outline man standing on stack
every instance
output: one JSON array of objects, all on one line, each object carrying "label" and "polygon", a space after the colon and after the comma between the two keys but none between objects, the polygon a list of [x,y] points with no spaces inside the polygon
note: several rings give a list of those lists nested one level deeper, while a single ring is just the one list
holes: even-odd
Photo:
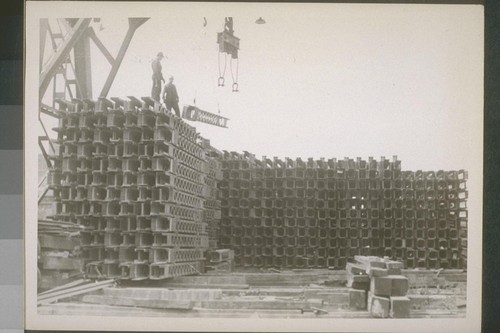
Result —
[{"label": "man standing on stack", "polygon": [[153,60],[152,65],[153,74],[152,76],[153,84],[151,94],[152,99],[158,102],[160,102],[161,83],[165,81],[162,74],[162,70],[161,61],[164,57],[163,53],[159,52],[155,60]]},{"label": "man standing on stack", "polygon": [[174,78],[175,77],[171,76],[169,78],[169,82],[165,85],[162,96],[165,104],[168,111],[171,111],[172,107],[175,111],[177,116],[181,117],[179,108],[178,103],[179,99],[175,85],[173,83]]}]

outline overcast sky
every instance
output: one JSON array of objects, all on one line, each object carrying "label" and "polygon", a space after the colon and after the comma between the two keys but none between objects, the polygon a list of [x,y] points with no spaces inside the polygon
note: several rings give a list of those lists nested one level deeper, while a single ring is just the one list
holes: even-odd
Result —
[{"label": "overcast sky", "polygon": [[[181,105],[192,103],[195,97],[200,108],[230,118],[228,130],[199,123],[191,123],[220,150],[248,151],[260,156],[332,158],[382,156],[399,155],[404,169],[452,169],[469,168],[481,154],[477,153],[482,123],[482,12],[481,6],[335,5],[251,5],[242,11],[233,5],[228,13],[194,7],[189,12],[182,7],[163,4],[155,11],[122,11],[110,16],[103,6],[102,31],[95,25],[98,34],[112,54],[116,54],[127,29],[127,17],[148,14],[152,18],[137,30],[108,96],[149,96],[151,88],[151,61],[159,50],[169,57],[162,62],[164,77],[174,74]],[[216,33],[222,30],[225,15],[233,15],[235,35],[240,38],[238,93],[231,92],[232,80],[228,56],[224,88],[216,86],[219,73]],[[94,47],[93,52],[94,97],[98,96],[110,66]],[[266,25],[258,25],[254,22],[261,15],[266,21]],[[207,26],[203,27],[203,17],[207,18]]]}]

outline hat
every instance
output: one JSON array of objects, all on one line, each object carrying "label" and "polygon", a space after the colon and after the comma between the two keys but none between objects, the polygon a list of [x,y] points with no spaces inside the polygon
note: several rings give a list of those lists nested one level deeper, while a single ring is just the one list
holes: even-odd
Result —
[{"label": "hat", "polygon": [[162,57],[163,59],[164,55],[163,52],[159,52],[157,55],[158,57]]}]

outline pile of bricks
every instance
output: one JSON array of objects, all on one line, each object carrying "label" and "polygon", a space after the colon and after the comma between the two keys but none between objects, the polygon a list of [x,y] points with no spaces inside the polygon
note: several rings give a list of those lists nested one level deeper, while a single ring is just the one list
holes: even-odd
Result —
[{"label": "pile of bricks", "polygon": [[401,161],[395,157],[391,160],[382,157],[379,161],[372,158],[314,160],[266,158],[258,159],[249,153],[224,152],[222,164],[223,180],[219,183],[221,196],[222,214],[220,232],[220,246],[234,249],[236,266],[253,267],[299,268],[327,268],[343,269],[348,261],[356,255],[385,256],[404,262],[407,268],[466,268],[464,254],[467,235],[467,205],[466,171],[405,171],[401,169]]},{"label": "pile of bricks", "polygon": [[346,268],[349,291],[349,305],[351,308],[369,311],[372,317],[381,318],[408,318],[410,314],[410,299],[406,296],[409,287],[408,278],[400,274],[404,265],[400,262],[377,257],[355,256],[356,263],[347,263]]},{"label": "pile of bricks", "polygon": [[204,252],[209,248],[208,222],[212,228],[217,226],[220,216],[217,195],[217,181],[222,177],[216,157],[218,153],[195,130],[181,119],[167,112],[149,98],[138,99],[130,96],[127,100],[113,99],[58,101],[59,126],[55,128],[60,151],[56,156],[52,156],[53,166],[49,171],[48,184],[56,200],[55,214],[52,218],[56,221],[77,223],[81,228],[81,244],[86,273],[89,278],[158,279],[203,272]]}]

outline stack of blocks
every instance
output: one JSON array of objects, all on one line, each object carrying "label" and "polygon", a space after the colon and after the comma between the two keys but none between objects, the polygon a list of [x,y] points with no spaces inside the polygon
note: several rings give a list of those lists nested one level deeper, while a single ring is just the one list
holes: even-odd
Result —
[{"label": "stack of blocks", "polygon": [[216,247],[218,222],[221,216],[217,185],[222,176],[219,153],[189,125],[147,97],[140,99],[130,97],[125,100],[118,98],[91,100],[58,101],[59,126],[55,128],[60,149],[57,155],[53,156],[47,182],[55,197],[55,214],[51,217],[58,223],[76,223],[80,228],[82,257],[85,261],[85,270],[87,278],[113,278],[137,280],[166,278],[199,273],[204,270],[204,252],[210,247]]},{"label": "stack of blocks", "polygon": [[234,269],[234,251],[229,249],[217,249],[219,250],[208,251],[208,259],[207,270],[211,270],[219,272],[232,272]]},{"label": "stack of blocks", "polygon": [[409,287],[408,279],[401,274],[403,263],[384,258],[364,256],[355,256],[356,263],[347,263],[346,267],[347,277],[347,285],[349,288],[349,307],[362,310],[367,309],[370,313],[372,317],[381,318],[409,318],[410,300],[406,295]]},{"label": "stack of blocks", "polygon": [[396,156],[391,160],[382,156],[378,161],[371,157],[367,160],[360,158],[280,159],[276,157],[258,159],[249,152],[240,153],[224,151],[222,155],[222,179],[219,183],[221,207],[221,219],[218,246],[235,250],[235,265],[244,267],[305,268],[330,268],[341,269],[357,255],[387,257],[403,262],[407,268],[448,269],[466,268],[467,244],[467,174],[465,170],[412,171],[404,170]]}]

